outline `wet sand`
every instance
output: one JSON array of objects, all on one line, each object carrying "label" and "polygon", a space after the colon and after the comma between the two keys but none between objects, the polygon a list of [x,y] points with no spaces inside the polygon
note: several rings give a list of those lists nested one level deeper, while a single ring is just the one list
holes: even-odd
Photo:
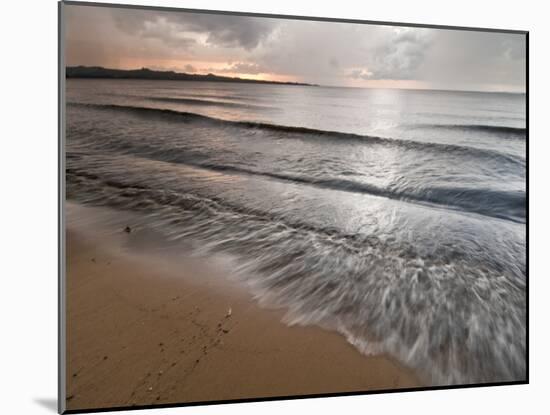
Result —
[{"label": "wet sand", "polygon": [[[289,327],[281,323],[283,311],[261,309],[248,294],[217,283],[219,270],[200,259],[191,257],[179,261],[177,267],[164,266],[141,252],[133,255],[110,242],[92,237],[68,224],[67,239],[67,410],[80,409],[302,395],[415,387],[421,385],[414,373],[387,356],[363,356],[339,334],[316,327]],[[131,240],[138,237],[121,229],[120,238]]]}]

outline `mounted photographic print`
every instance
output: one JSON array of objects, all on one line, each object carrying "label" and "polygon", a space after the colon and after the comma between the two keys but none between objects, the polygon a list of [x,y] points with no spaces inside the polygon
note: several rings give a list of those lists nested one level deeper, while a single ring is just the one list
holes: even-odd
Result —
[{"label": "mounted photographic print", "polygon": [[527,383],[527,163],[528,155],[527,70],[528,32],[148,7],[60,2],[60,412],[75,412],[435,389],[454,387]]}]

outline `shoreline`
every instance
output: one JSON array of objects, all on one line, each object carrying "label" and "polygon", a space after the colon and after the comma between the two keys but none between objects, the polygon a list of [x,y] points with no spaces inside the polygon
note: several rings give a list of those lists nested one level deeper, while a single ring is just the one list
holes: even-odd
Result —
[{"label": "shoreline", "polygon": [[312,326],[287,326],[281,322],[283,311],[260,308],[250,295],[224,286],[219,276],[220,271],[203,259],[192,257],[179,258],[176,266],[162,266],[144,248],[135,253],[125,248],[139,238],[139,232],[126,233],[117,229],[115,239],[104,234],[92,235],[77,224],[80,212],[71,204],[66,234],[67,260],[67,406],[68,410],[142,405],[186,403],[216,400],[228,400],[411,388],[423,386],[414,372],[387,355],[364,356],[340,334]]}]

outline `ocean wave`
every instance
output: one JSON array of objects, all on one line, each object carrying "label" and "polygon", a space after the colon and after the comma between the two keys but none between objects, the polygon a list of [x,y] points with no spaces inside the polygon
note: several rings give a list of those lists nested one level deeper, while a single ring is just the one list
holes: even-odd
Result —
[{"label": "ocean wave", "polygon": [[482,132],[495,134],[507,138],[511,136],[519,138],[526,138],[526,128],[520,127],[515,127],[499,125],[471,124],[416,124],[414,125],[408,125],[407,128],[422,128],[465,131]]},{"label": "ocean wave", "polygon": [[409,202],[432,205],[479,214],[486,216],[508,220],[521,223],[525,223],[526,207],[526,196],[524,191],[501,191],[489,189],[479,189],[448,187],[428,187],[414,189],[396,190],[381,188],[374,185],[340,178],[317,178],[268,172],[232,166],[209,163],[185,163],[198,167],[211,169],[217,171],[225,171],[250,174],[268,177],[280,180],[326,188],[333,190],[361,193],[370,195]]},{"label": "ocean wave", "polygon": [[441,152],[461,155],[483,160],[492,159],[516,165],[525,168],[526,162],[524,158],[492,150],[456,145],[408,140],[326,130],[315,129],[306,127],[290,126],[250,121],[244,121],[224,120],[190,112],[177,111],[166,109],[124,105],[69,102],[68,105],[76,107],[84,107],[102,110],[122,111],[149,116],[160,116],[185,122],[202,122],[222,126],[265,130],[286,133],[290,136],[305,139],[311,138],[318,139],[327,139],[334,143],[353,141],[366,144],[373,143],[391,146],[396,146],[423,151]]},{"label": "ocean wave", "polygon": [[91,173],[79,168],[69,167],[66,170],[68,193],[68,198],[75,198],[83,202],[94,205],[103,205],[122,209],[143,211],[149,213],[160,212],[173,209],[193,212],[198,215],[207,214],[222,217],[237,218],[244,223],[248,220],[268,226],[273,223],[277,227],[295,232],[312,232],[338,244],[345,250],[356,252],[364,248],[364,243],[374,243],[376,237],[361,235],[354,233],[346,233],[334,228],[315,226],[307,222],[288,219],[269,211],[238,205],[221,198],[214,196],[207,197],[189,192],[179,193],[154,188],[135,183],[129,183],[122,179],[107,178],[95,173]]},{"label": "ocean wave", "polygon": [[526,196],[524,191],[501,191],[489,189],[478,189],[454,187],[421,187],[410,189],[399,189],[383,188],[367,183],[341,178],[332,178],[310,177],[303,175],[294,175],[286,173],[279,173],[226,164],[213,163],[207,161],[197,162],[195,157],[190,157],[175,150],[165,151],[147,147],[132,146],[132,153],[158,161],[182,164],[194,167],[216,171],[265,177],[277,180],[340,191],[365,194],[413,203],[442,207],[521,223],[525,223],[526,209]]},{"label": "ocean wave", "polygon": [[268,109],[273,107],[263,106],[243,103],[239,103],[226,101],[222,101],[207,99],[190,98],[176,97],[164,97],[144,96],[140,97],[140,98],[158,102],[163,102],[179,104],[185,104],[201,106],[213,106],[235,108],[247,108],[251,109],[255,108]]}]

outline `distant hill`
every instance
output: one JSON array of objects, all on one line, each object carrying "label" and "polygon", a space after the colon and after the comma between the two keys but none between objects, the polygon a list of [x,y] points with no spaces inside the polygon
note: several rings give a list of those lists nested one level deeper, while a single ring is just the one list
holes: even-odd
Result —
[{"label": "distant hill", "polygon": [[205,75],[182,73],[171,71],[156,71],[145,68],[132,70],[112,69],[100,67],[75,66],[66,68],[66,78],[95,78],[118,79],[137,79],[160,80],[174,80],[197,81],[222,82],[245,83],[270,84],[292,85],[313,86],[318,86],[312,84],[293,82],[283,82],[258,80],[235,77],[220,76],[210,73]]}]

